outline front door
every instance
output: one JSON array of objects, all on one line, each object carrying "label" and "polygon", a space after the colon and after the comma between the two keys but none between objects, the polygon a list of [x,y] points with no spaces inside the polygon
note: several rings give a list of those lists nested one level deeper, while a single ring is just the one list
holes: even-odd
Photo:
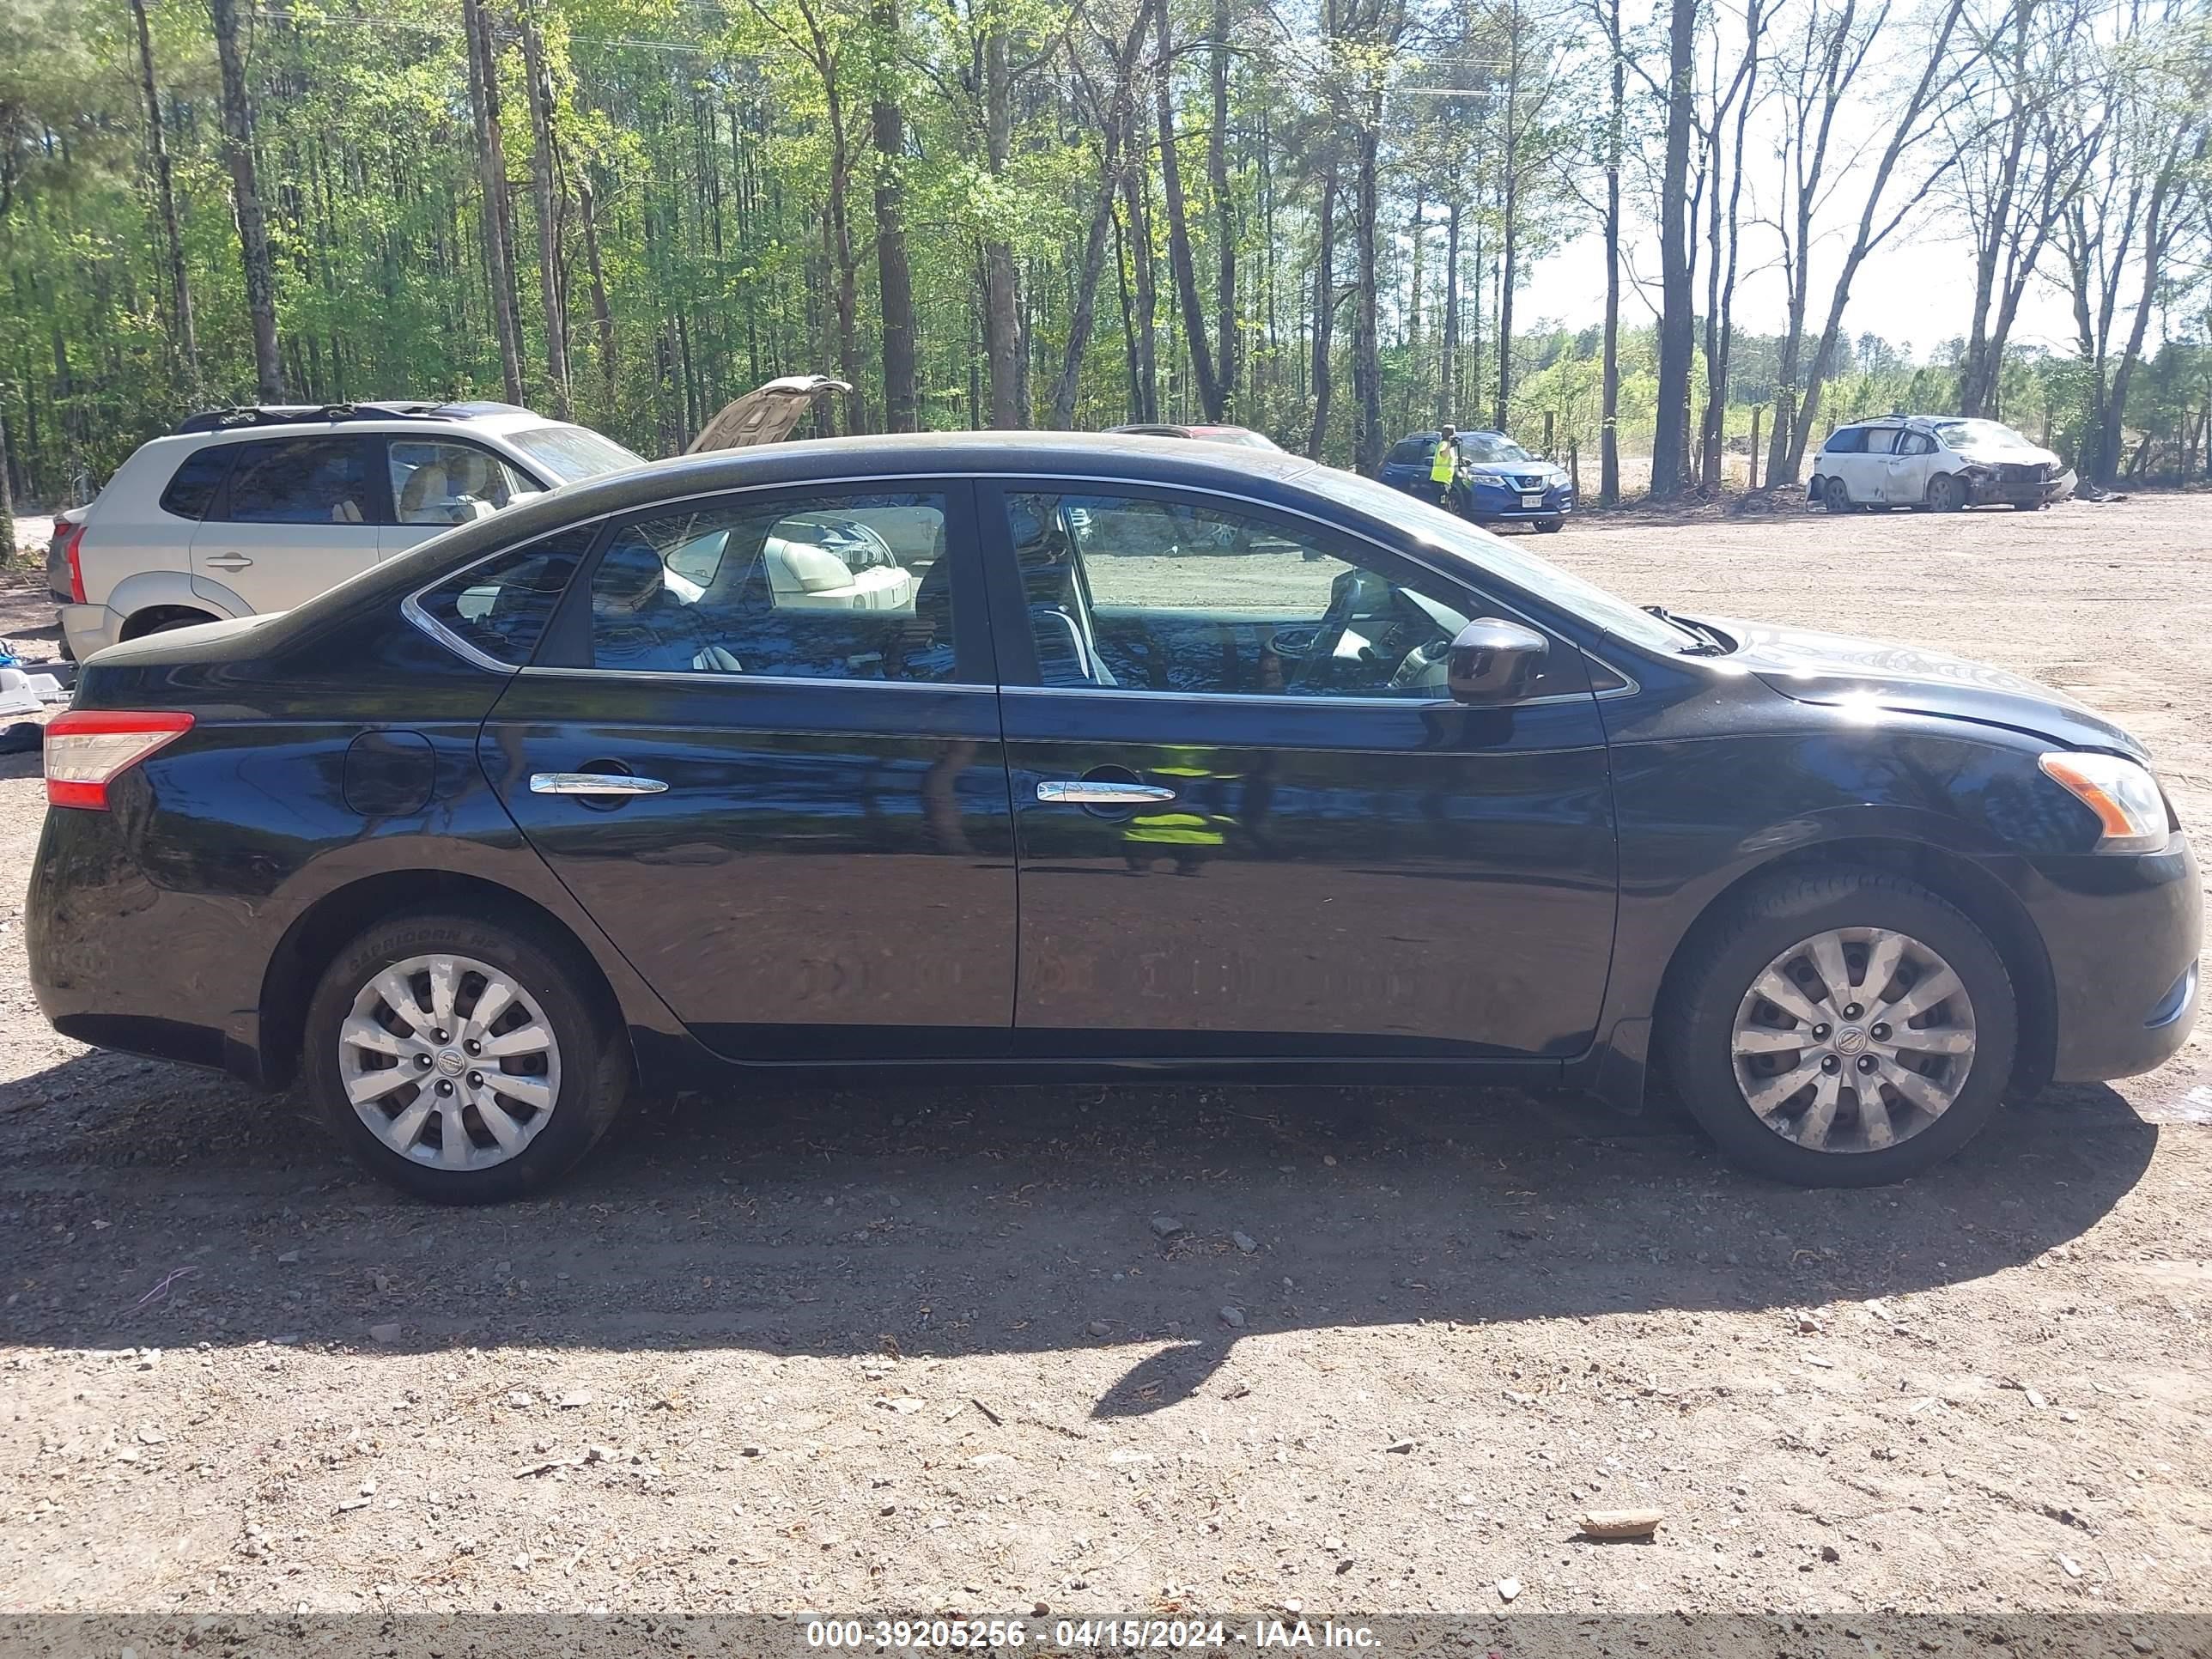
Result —
[{"label": "front door", "polygon": [[1209,497],[1075,483],[1014,487],[986,495],[986,520],[997,533],[1000,647],[1006,672],[1003,710],[1021,876],[1018,1039],[1024,1052],[1146,1056],[1394,1054],[1510,1058],[1571,1055],[1591,1041],[1609,966],[1617,873],[1604,738],[1585,660],[1558,638],[1527,701],[1511,708],[1463,708],[1444,692],[1445,647],[1474,616],[1506,614],[1484,595],[1321,523]]},{"label": "front door", "polygon": [[[911,1054],[987,1057],[1007,1052],[1014,994],[1015,879],[1006,773],[968,486],[890,495],[830,489],[744,493],[615,520],[563,602],[529,671],[517,676],[483,728],[486,770],[532,843],[641,974],[711,1049],[737,1059],[848,1060]],[[902,557],[874,520],[931,529]]]},{"label": "front door", "polygon": [[449,528],[489,514],[542,489],[500,456],[478,445],[458,439],[393,435],[381,441],[393,512],[380,534],[380,557],[388,559]]},{"label": "front door", "polygon": [[195,586],[218,605],[232,595],[255,612],[281,611],[303,603],[377,562],[384,506],[382,481],[375,475],[381,441],[361,435],[332,434],[258,440],[238,444],[224,489],[193,535],[190,555]]}]

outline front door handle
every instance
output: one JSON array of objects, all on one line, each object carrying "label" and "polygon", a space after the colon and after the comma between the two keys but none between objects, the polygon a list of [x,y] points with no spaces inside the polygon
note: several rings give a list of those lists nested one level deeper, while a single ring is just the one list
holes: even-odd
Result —
[{"label": "front door handle", "polygon": [[653,795],[665,792],[669,786],[662,781],[627,774],[601,773],[543,772],[532,775],[529,786],[532,793],[550,795],[617,797]]},{"label": "front door handle", "polygon": [[209,568],[228,571],[235,571],[250,567],[254,562],[252,558],[234,552],[209,556],[204,562]]},{"label": "front door handle", "polygon": [[1042,803],[1091,805],[1146,805],[1169,802],[1176,799],[1176,791],[1170,787],[1113,781],[1049,781],[1036,783],[1036,799]]}]

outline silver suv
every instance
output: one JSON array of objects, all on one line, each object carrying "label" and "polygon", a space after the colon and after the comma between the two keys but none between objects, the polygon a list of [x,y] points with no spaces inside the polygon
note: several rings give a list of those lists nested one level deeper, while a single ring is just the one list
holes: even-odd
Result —
[{"label": "silver suv", "polygon": [[132,453],[93,503],[74,534],[58,526],[56,585],[65,568],[69,601],[60,607],[61,630],[70,654],[80,660],[111,644],[170,628],[290,609],[349,576],[447,529],[556,485],[642,463],[641,458],[598,433],[502,403],[379,403],[325,407],[258,407],[198,414]]}]

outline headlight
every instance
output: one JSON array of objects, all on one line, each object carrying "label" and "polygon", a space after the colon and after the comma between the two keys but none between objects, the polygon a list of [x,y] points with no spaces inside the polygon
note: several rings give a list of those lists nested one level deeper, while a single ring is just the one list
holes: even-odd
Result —
[{"label": "headlight", "polygon": [[2095,813],[2103,830],[2096,848],[2099,852],[2134,853],[2156,851],[2166,845],[2169,817],[2162,794],[2150,773],[2138,763],[2118,756],[2091,752],[2052,752],[2039,757],[2040,769]]}]

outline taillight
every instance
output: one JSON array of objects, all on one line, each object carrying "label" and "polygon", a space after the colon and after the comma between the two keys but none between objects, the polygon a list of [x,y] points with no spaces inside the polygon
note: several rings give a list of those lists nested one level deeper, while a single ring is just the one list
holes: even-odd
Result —
[{"label": "taillight", "polygon": [[75,524],[66,524],[58,528],[58,538],[62,538],[70,578],[72,603],[82,604],[88,603],[81,562],[81,547],[85,527],[82,522]]},{"label": "taillight", "polygon": [[44,766],[48,805],[107,811],[109,783],[192,727],[195,717],[185,713],[88,711],[61,714],[45,729]]}]

